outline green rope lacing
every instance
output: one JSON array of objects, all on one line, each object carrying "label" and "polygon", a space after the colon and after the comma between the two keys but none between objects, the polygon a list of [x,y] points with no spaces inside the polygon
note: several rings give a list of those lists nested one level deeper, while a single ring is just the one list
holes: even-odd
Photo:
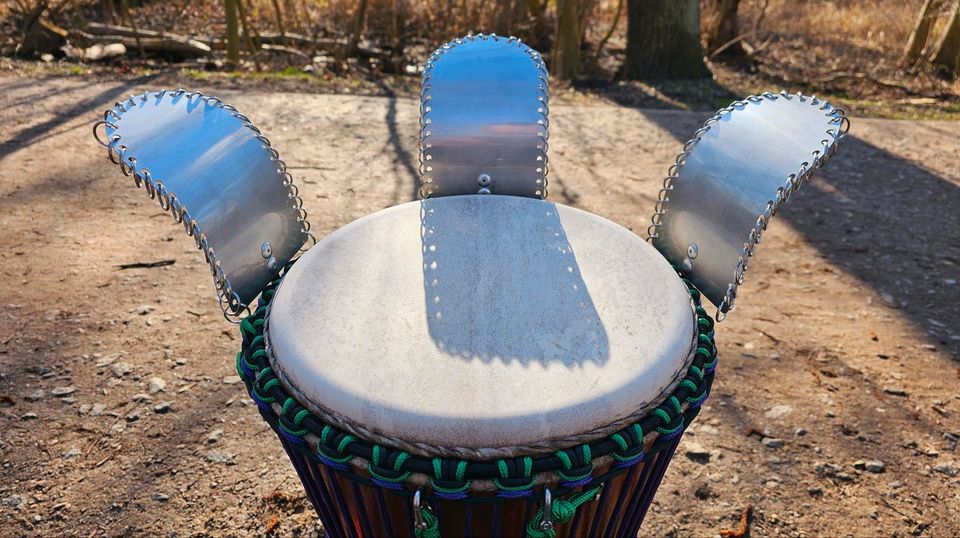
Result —
[{"label": "green rope lacing", "polygon": [[565,500],[561,499],[554,500],[550,511],[551,515],[552,525],[543,528],[543,508],[539,509],[528,523],[526,530],[526,538],[555,538],[556,534],[555,525],[568,522],[573,518],[581,505],[595,498],[603,486],[599,485],[589,490],[586,490],[572,496]]}]

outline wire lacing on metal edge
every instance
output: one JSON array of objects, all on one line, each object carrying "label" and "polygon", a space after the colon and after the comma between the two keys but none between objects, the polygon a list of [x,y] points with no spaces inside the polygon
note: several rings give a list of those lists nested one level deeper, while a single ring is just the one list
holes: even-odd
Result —
[{"label": "wire lacing on metal edge", "polygon": [[188,91],[182,88],[173,91],[164,89],[129,97],[123,101],[118,101],[112,108],[105,111],[102,119],[93,124],[93,134],[98,143],[107,148],[108,157],[114,164],[118,164],[122,173],[127,176],[133,176],[136,187],[143,187],[149,197],[157,200],[162,210],[170,212],[175,222],[183,225],[187,235],[193,237],[197,248],[203,252],[212,274],[217,292],[219,304],[225,318],[232,323],[238,324],[245,316],[250,314],[249,305],[243,304],[226,276],[214,249],[210,245],[197,220],[192,218],[187,207],[181,204],[175,193],[167,191],[162,180],[153,178],[148,168],[139,165],[135,156],[127,154],[128,147],[121,143],[121,136],[115,133],[105,142],[97,131],[101,125],[108,129],[117,130],[123,115],[129,109],[145,103],[152,97],[160,101],[168,94],[173,99],[184,97],[188,100],[198,97],[206,104],[225,110],[241,122],[242,127],[250,129],[269,153],[271,162],[275,163],[282,179],[282,185],[286,188],[302,232],[306,237],[305,245],[297,253],[304,252],[317,241],[310,231],[310,224],[301,198],[285,163],[271,143],[251,121],[234,107],[213,96],[208,96],[198,91]]},{"label": "wire lacing on metal edge", "polygon": [[779,208],[788,201],[791,195],[835,154],[839,142],[846,134],[850,125],[844,110],[814,96],[805,96],[801,93],[791,94],[784,91],[776,94],[768,92],[760,95],[752,95],[721,109],[704,123],[684,145],[682,151],[671,166],[659,192],[653,216],[647,230],[649,242],[653,243],[658,238],[663,216],[666,212],[670,193],[688,157],[705,134],[725,116],[752,104],[760,104],[766,100],[773,101],[782,98],[789,100],[796,98],[824,112],[830,126],[825,132],[826,138],[820,141],[821,147],[812,151],[812,160],[802,162],[797,172],[788,175],[783,186],[778,187],[775,199],[768,201],[764,212],[760,214],[745,243],[730,283],[723,299],[717,308],[716,321],[721,322],[733,308],[738,287],[742,284],[749,260],[770,220]]}]

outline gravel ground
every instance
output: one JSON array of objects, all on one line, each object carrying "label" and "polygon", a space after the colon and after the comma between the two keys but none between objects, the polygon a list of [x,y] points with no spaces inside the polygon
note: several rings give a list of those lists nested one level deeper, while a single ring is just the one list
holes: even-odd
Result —
[{"label": "gravel ground", "polygon": [[[78,79],[0,77],[0,460],[0,534],[7,536],[315,536],[321,531],[276,438],[260,419],[233,370],[238,331],[220,317],[205,264],[188,239],[108,161],[90,137],[90,123],[119,97],[154,87],[150,80],[90,82]],[[751,268],[736,311],[717,330],[721,366],[713,393],[676,455],[644,526],[643,535],[710,536],[738,525],[744,508],[752,507],[750,530],[753,536],[955,536],[960,528],[960,218],[960,123],[853,119],[853,130],[834,161],[775,219]],[[414,198],[418,106],[408,99],[231,90],[214,92],[246,112],[268,135],[292,169],[318,237],[364,214]],[[600,214],[643,234],[660,180],[682,143],[707,116],[701,113],[559,103],[551,108],[551,198]],[[117,270],[119,264],[170,259],[177,263],[152,269]]]}]

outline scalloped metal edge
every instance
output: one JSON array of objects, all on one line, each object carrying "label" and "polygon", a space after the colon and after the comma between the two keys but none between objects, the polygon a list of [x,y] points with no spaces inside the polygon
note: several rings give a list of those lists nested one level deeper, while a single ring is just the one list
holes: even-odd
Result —
[{"label": "scalloped metal edge", "polygon": [[[209,245],[198,221],[192,218],[186,206],[180,203],[175,193],[167,191],[162,180],[153,178],[147,167],[138,167],[136,156],[126,154],[127,147],[121,143],[122,137],[116,133],[105,143],[96,131],[100,125],[115,129],[119,127],[110,120],[120,121],[129,108],[138,106],[138,102],[145,103],[150,96],[160,99],[169,94],[174,98],[186,95],[187,100],[199,96],[206,103],[227,111],[234,117],[240,120],[244,128],[250,129],[270,154],[270,160],[277,165],[290,199],[294,201],[293,209],[298,213],[297,220],[301,225],[301,232],[308,236],[305,245],[315,244],[316,239],[310,232],[310,225],[291,174],[287,170],[286,165],[270,142],[254,124],[234,107],[213,96],[208,96],[198,91],[189,91],[182,88],[175,90],[164,89],[146,92],[115,103],[113,107],[105,111],[102,119],[93,124],[93,135],[98,143],[107,148],[108,158],[117,165],[125,176],[132,176],[137,187],[143,187],[150,199],[156,199],[161,209],[170,213],[177,224],[183,224],[187,235],[194,238],[197,248],[203,252],[214,280],[219,304],[226,320],[238,324],[244,313],[249,314],[249,305],[242,303],[226,276],[213,248]],[[305,252],[310,246],[304,246],[299,252]]]},{"label": "scalloped metal edge", "polygon": [[428,163],[432,158],[430,151],[431,146],[427,139],[432,135],[429,129],[430,121],[431,80],[434,67],[446,53],[467,41],[484,40],[490,39],[515,44],[528,54],[538,72],[539,83],[538,114],[543,118],[537,122],[543,128],[538,134],[542,139],[542,147],[537,158],[538,167],[542,168],[542,174],[537,181],[541,185],[538,193],[542,199],[546,199],[548,194],[548,156],[549,120],[548,71],[540,53],[522,42],[521,38],[498,36],[494,34],[469,34],[461,38],[455,38],[436,49],[429,57],[424,67],[421,88],[419,146],[419,173],[420,185],[419,192],[421,200],[429,197],[434,193],[429,186],[433,180],[429,175],[433,168]]},{"label": "scalloped metal edge", "polygon": [[752,95],[721,109],[704,123],[684,145],[682,151],[671,166],[659,192],[651,222],[647,230],[649,242],[654,243],[659,236],[659,229],[669,201],[669,193],[686,161],[704,135],[708,131],[725,116],[749,105],[784,98],[790,100],[795,98],[819,108],[836,128],[830,127],[825,132],[826,138],[820,141],[821,147],[811,151],[811,161],[802,162],[797,171],[786,176],[783,186],[778,187],[775,199],[769,200],[763,213],[759,214],[754,227],[750,230],[733,275],[733,280],[729,283],[724,297],[717,309],[716,320],[722,322],[729,311],[733,310],[738,288],[742,285],[749,261],[770,220],[776,213],[804,183],[835,154],[840,141],[848,132],[850,124],[844,110],[814,96],[806,96],[800,93],[793,94],[783,91],[778,94],[768,92],[758,95]]}]

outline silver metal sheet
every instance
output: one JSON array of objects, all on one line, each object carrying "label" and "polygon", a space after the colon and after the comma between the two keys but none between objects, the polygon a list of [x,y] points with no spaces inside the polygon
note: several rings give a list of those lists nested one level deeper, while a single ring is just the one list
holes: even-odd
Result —
[{"label": "silver metal sheet", "polygon": [[[209,262],[224,314],[235,315],[243,311],[280,269],[294,257],[309,237],[309,226],[291,176],[270,143],[248,119],[218,99],[195,92],[165,90],[142,94],[118,103],[93,128],[99,142],[107,147],[112,160],[167,211],[193,236]],[[97,128],[105,125],[105,139],[101,139]]]},{"label": "silver metal sheet", "polygon": [[705,124],[685,146],[664,182],[649,231],[654,246],[672,263],[683,270],[700,291],[714,303],[722,315],[732,309],[749,260],[769,220],[794,191],[833,155],[849,124],[842,111],[814,97],[782,93],[748,97],[721,110]]},{"label": "silver metal sheet", "polygon": [[439,48],[429,59],[424,70],[421,98],[421,136],[420,151],[421,197],[464,194],[487,193],[546,198],[548,117],[547,70],[539,54],[515,38],[479,35],[455,40]]}]

